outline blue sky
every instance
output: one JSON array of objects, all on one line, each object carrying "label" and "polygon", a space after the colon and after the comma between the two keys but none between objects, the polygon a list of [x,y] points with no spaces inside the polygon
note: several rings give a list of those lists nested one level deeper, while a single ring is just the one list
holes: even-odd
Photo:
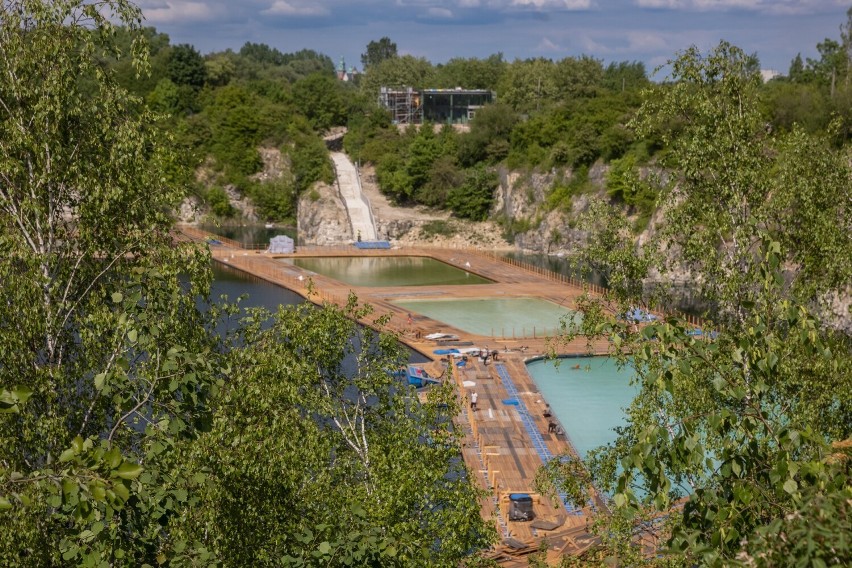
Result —
[{"label": "blue sky", "polygon": [[607,61],[644,61],[649,71],[672,57],[677,52],[694,44],[705,51],[724,39],[760,56],[761,66],[786,73],[792,58],[800,51],[804,57],[817,57],[816,44],[826,38],[840,39],[839,26],[845,22],[851,0],[140,0],[148,24],[170,35],[172,43],[191,43],[204,53],[231,48],[237,50],[247,41],[265,43],[287,53],[307,48],[327,54],[337,63],[341,57],[360,68],[360,56],[368,42],[388,35],[397,45],[400,54],[411,54],[439,64],[453,57],[484,57],[501,51],[507,60],[541,56],[554,59],[585,54]]}]

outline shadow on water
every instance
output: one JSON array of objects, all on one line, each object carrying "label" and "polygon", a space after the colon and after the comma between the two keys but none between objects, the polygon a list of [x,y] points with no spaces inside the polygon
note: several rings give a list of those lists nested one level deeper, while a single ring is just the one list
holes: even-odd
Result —
[{"label": "shadow on water", "polygon": [[[673,284],[664,288],[652,282],[647,282],[644,287],[645,300],[656,294],[659,302],[663,305],[669,306],[685,314],[700,317],[708,313],[714,313],[718,310],[716,305],[708,302],[701,297],[695,286],[688,283]],[[507,252],[504,257],[523,262],[558,274],[605,288],[609,288],[606,274],[598,271],[586,271],[573,265],[569,258],[539,253],[515,252]]]},{"label": "shadow on water", "polygon": [[285,235],[292,238],[296,241],[296,229],[291,227],[268,227],[264,225],[218,225],[210,223],[201,223],[199,228],[208,232],[240,243],[247,248],[255,248],[267,246],[271,238],[278,235]]},{"label": "shadow on water", "polygon": [[584,271],[581,267],[577,267],[568,259],[564,257],[539,253],[531,253],[516,251],[504,253],[503,257],[522,262],[571,278],[606,288],[608,287],[608,282],[605,275],[596,271]]},{"label": "shadow on water", "polygon": [[[281,306],[291,306],[300,304],[306,301],[303,297],[287,289],[268,282],[237,269],[225,266],[217,262],[213,262],[214,283],[212,289],[212,299],[217,300],[225,294],[230,302],[235,302],[240,296],[245,296],[239,303],[244,309],[260,307],[275,312]],[[406,347],[409,363],[424,363],[430,360],[423,355]],[[223,323],[216,327],[220,334],[226,333],[232,325]]]}]

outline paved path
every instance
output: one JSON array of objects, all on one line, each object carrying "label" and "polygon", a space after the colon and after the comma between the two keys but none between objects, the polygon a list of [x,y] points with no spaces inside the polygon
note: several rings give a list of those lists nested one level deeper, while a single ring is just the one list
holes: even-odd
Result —
[{"label": "paved path", "polygon": [[360,240],[373,241],[377,239],[377,234],[369,206],[362,194],[357,170],[346,154],[339,152],[330,152],[336,170],[338,186],[344,203],[348,211],[348,215],[352,228],[352,234],[356,239],[360,234]]}]

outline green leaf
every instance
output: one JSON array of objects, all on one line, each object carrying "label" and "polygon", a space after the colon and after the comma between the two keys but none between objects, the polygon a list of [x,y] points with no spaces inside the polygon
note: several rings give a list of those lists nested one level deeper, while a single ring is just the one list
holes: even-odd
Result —
[{"label": "green leaf", "polygon": [[123,479],[130,480],[134,479],[140,475],[143,470],[142,466],[131,462],[125,461],[121,465],[116,471],[115,469],[113,474]]},{"label": "green leaf", "polygon": [[73,448],[68,448],[61,453],[58,461],[62,463],[67,462],[71,460],[75,457],[76,453]]},{"label": "green leaf", "polygon": [[25,386],[17,386],[13,392],[17,398],[19,404],[23,404],[27,402],[34,392],[29,388]]},{"label": "green leaf", "polygon": [[130,329],[132,330],[128,331],[127,336],[128,340],[132,343],[136,343],[138,336],[138,331],[134,329]]},{"label": "green leaf", "polygon": [[113,303],[118,303],[122,302],[123,298],[123,294],[119,292],[113,292],[111,296]]},{"label": "green leaf", "polygon": [[0,511],[4,510],[8,510],[12,508],[12,504],[9,499],[3,496],[0,496]]},{"label": "green leaf", "polygon": [[331,552],[332,548],[329,542],[325,541],[319,544],[318,551],[324,555],[328,555]]},{"label": "green leaf", "polygon": [[788,494],[792,494],[796,492],[798,488],[798,485],[796,481],[792,479],[788,479],[783,486],[784,491],[788,493]]},{"label": "green leaf", "polygon": [[113,484],[113,490],[116,495],[121,501],[125,502],[129,499],[130,495],[129,490],[125,484],[121,482],[117,482]]},{"label": "green leaf", "polygon": [[94,378],[94,383],[95,389],[99,391],[103,389],[104,384],[106,376],[106,373],[98,373]]}]

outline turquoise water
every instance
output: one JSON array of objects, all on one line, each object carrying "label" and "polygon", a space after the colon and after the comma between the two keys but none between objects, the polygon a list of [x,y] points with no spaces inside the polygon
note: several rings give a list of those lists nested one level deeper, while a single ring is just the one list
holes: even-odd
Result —
[{"label": "turquoise water", "polygon": [[448,324],[469,333],[493,337],[540,337],[544,335],[553,335],[559,328],[560,317],[566,316],[581,317],[575,312],[548,301],[535,298],[488,298],[484,299],[422,300],[402,300],[393,302],[398,306]]},{"label": "turquoise water", "polygon": [[577,452],[584,458],[590,450],[616,440],[614,428],[626,424],[623,409],[628,407],[638,390],[629,384],[632,372],[629,368],[619,369],[614,360],[608,357],[563,358],[558,363],[552,360],[539,360],[528,363],[527,369],[553,413],[565,429]]},{"label": "turquoise water", "polygon": [[315,257],[289,259],[281,262],[291,262],[297,266],[354,286],[365,287],[393,287],[487,284],[492,281],[430,258],[419,257]]}]

